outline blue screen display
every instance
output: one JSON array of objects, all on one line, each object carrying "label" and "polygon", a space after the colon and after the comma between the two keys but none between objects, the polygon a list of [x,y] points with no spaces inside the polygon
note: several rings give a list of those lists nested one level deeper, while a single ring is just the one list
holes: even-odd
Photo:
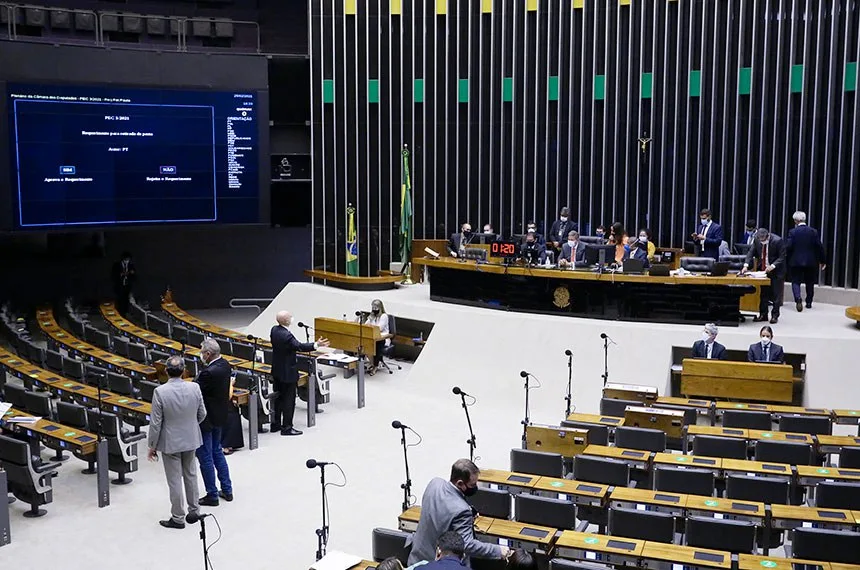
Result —
[{"label": "blue screen display", "polygon": [[255,93],[191,91],[72,86],[44,86],[9,84],[7,89],[15,226],[25,228],[171,223],[257,223],[261,215],[258,168],[258,100]]}]

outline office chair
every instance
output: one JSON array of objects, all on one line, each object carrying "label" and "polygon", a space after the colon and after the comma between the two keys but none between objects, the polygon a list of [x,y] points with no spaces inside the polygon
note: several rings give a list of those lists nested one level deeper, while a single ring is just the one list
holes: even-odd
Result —
[{"label": "office chair", "polygon": [[733,553],[755,554],[757,549],[756,542],[756,527],[754,523],[748,521],[732,520],[722,520],[710,517],[689,516],[686,521],[685,539],[687,546],[727,551]]},{"label": "office chair", "polygon": [[692,453],[696,455],[734,459],[747,460],[748,447],[747,440],[714,436],[695,435],[693,439]]},{"label": "office chair", "polygon": [[608,426],[588,423],[565,420],[561,420],[561,426],[578,429],[583,429],[588,431],[588,443],[590,444],[606,446],[609,442],[609,430]]},{"label": "office chair", "polygon": [[803,443],[782,441],[758,440],[755,445],[755,450],[754,459],[761,462],[782,463],[793,465],[815,465],[815,460],[812,445]]},{"label": "office chair", "polygon": [[199,372],[200,360],[194,357],[184,357],[185,364],[186,370],[192,377],[196,377]]},{"label": "office chair", "polygon": [[373,561],[380,562],[385,559],[394,556],[406,567],[411,547],[406,545],[407,539],[411,537],[411,534],[400,531],[380,528],[374,528],[372,532],[372,551]]},{"label": "office chair", "polygon": [[113,352],[118,355],[129,358],[129,340],[126,336],[117,335],[113,337]]},{"label": "office chair", "polygon": [[107,381],[107,390],[114,393],[132,397],[139,397],[140,391],[136,390],[130,377],[125,375],[113,372],[108,372]]},{"label": "office chair", "polygon": [[792,557],[810,560],[817,560],[829,562],[852,564],[860,564],[860,533],[841,530],[829,530],[814,528],[796,528],[794,532],[792,544]]},{"label": "office chair", "polygon": [[715,261],[712,257],[702,257],[686,256],[680,258],[680,267],[686,271],[708,273],[712,271]]},{"label": "office chair", "polygon": [[187,344],[188,333],[189,329],[187,327],[180,325],[174,323],[171,328],[171,333],[170,338],[176,341],[185,343]]},{"label": "office chair", "polygon": [[144,364],[148,362],[147,348],[144,345],[139,343],[129,342],[127,346],[128,346],[128,358],[136,362]]},{"label": "office chair", "polygon": [[555,453],[551,453],[513,448],[510,453],[510,459],[511,471],[530,474],[559,478],[564,477],[564,465],[562,455]]},{"label": "office chair", "polygon": [[85,363],[84,368],[84,383],[91,386],[98,387],[99,381],[102,381],[102,389],[106,389],[106,383],[108,370],[90,363]]},{"label": "office chair", "polygon": [[58,351],[50,349],[46,351],[45,362],[45,366],[51,371],[57,373],[62,374],[63,370],[63,356]]},{"label": "office chair", "polygon": [[[389,332],[392,336],[390,346],[384,346],[383,351],[383,356],[380,360],[381,365],[387,370],[389,374],[393,374],[393,371],[389,365],[385,358],[393,359],[394,349],[394,336],[396,336],[396,318],[394,315],[388,314],[389,328]],[[398,370],[402,370],[401,366],[392,360],[392,364],[397,367]]]},{"label": "office chair", "polygon": [[815,505],[820,508],[825,508],[844,509],[856,511],[860,511],[860,483],[856,483],[829,481],[824,481],[819,483],[815,488]]},{"label": "office chair", "polygon": [[500,519],[511,519],[511,497],[509,492],[505,491],[479,487],[475,495],[466,498],[466,502],[470,504],[480,515]]},{"label": "office chair", "polygon": [[63,357],[63,368],[62,372],[64,376],[77,381],[82,381],[84,376],[84,369],[83,362],[66,357]]},{"label": "office chair", "polygon": [[772,418],[769,412],[750,411],[740,410],[727,410],[723,413],[722,422],[723,427],[730,428],[752,429],[756,430],[771,431],[773,428]]},{"label": "office chair", "polygon": [[860,469],[860,448],[854,447],[842,447],[839,457],[839,468],[849,468]]},{"label": "office chair", "polygon": [[770,478],[741,475],[727,475],[726,492],[727,498],[772,504],[789,504],[789,481]]},{"label": "office chair", "polygon": [[273,361],[273,351],[270,349],[264,349],[263,352],[263,363],[271,365]]},{"label": "office chair", "polygon": [[28,350],[27,357],[30,362],[35,365],[39,367],[44,367],[46,353],[45,349],[37,346],[30,341],[28,344]]},{"label": "office chair", "polygon": [[636,401],[617,399],[601,398],[600,403],[600,414],[606,416],[610,416],[622,418],[625,416],[625,411],[627,406],[634,406],[641,407],[643,403]]},{"label": "office chair", "polygon": [[4,387],[4,398],[6,402],[11,404],[15,408],[22,410],[26,410],[25,395],[27,390],[23,387],[13,384],[7,384]]},{"label": "office chair", "polygon": [[233,349],[231,341],[220,339],[215,339],[219,346],[221,350],[221,355],[228,355],[233,356]]},{"label": "office chair", "polygon": [[737,271],[741,270],[745,262],[746,256],[744,255],[723,255],[718,259],[722,262],[729,262],[729,271]]},{"label": "office chair", "polygon": [[249,362],[255,360],[255,351],[253,345],[246,344],[237,342],[233,342],[232,345],[233,356],[249,361]]},{"label": "office chair", "polygon": [[715,474],[710,470],[691,468],[679,469],[668,467],[656,467],[654,475],[654,490],[703,496],[713,496],[715,489]]},{"label": "office chair", "polygon": [[44,463],[41,458],[33,457],[28,443],[0,434],[0,466],[6,472],[9,491],[18,499],[29,504],[31,509],[23,514],[29,518],[40,517],[46,514],[45,510],[38,507],[52,502],[52,478],[58,474],[56,470],[58,463]]},{"label": "office chair", "polygon": [[88,325],[85,328],[85,337],[88,342],[106,351],[111,351],[112,347],[109,334],[103,331],[102,331]]},{"label": "office chair", "polygon": [[552,558],[549,562],[548,570],[606,570],[607,566],[599,563],[593,563],[576,561],[558,558]]},{"label": "office chair", "polygon": [[575,530],[577,525],[575,504],[568,500],[536,496],[532,495],[519,494],[514,497],[514,520],[525,523],[539,525],[566,530]]},{"label": "office chair", "polygon": [[781,415],[779,422],[780,431],[818,435],[831,435],[832,431],[832,423],[829,417],[823,416]]},{"label": "office chair", "polygon": [[206,338],[204,334],[198,331],[189,328],[188,333],[188,340],[186,343],[187,346],[192,346],[198,349],[202,344],[203,340]]},{"label": "office chair", "polygon": [[617,459],[601,458],[583,455],[579,455],[574,458],[574,475],[577,480],[588,482],[624,487],[629,486],[630,480],[630,466],[625,462]]},{"label": "office chair", "polygon": [[609,534],[613,536],[665,543],[673,543],[675,531],[675,518],[673,514],[622,508],[611,508],[609,512],[609,522],[608,526]]},{"label": "office chair", "polygon": [[615,429],[615,446],[638,450],[658,452],[664,452],[666,449],[667,438],[665,432],[657,429],[629,427],[623,426]]}]

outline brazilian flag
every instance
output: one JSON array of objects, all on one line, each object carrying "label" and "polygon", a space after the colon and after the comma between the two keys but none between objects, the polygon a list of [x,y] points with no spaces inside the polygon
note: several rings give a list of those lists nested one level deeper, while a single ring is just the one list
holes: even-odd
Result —
[{"label": "brazilian flag", "polygon": [[413,211],[412,192],[409,165],[410,152],[405,144],[402,153],[402,172],[401,195],[400,226],[400,234],[401,242],[400,246],[401,260],[404,271],[411,258],[411,251],[413,235],[413,227],[412,223]]},{"label": "brazilian flag", "polygon": [[357,234],[355,220],[356,209],[350,204],[347,209],[348,221],[348,226],[346,248],[346,270],[348,276],[358,276],[359,272],[358,251]]}]

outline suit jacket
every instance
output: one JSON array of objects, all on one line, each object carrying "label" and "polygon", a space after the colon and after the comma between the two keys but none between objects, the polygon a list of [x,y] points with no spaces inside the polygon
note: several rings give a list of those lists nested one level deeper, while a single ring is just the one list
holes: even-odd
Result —
[{"label": "suit jacket", "polygon": [[[760,342],[755,343],[750,345],[748,352],[748,360],[751,362],[764,361],[764,350]],[[784,362],[784,351],[782,346],[771,342],[769,349],[769,357],[768,362],[773,362],[780,363]]]},{"label": "suit jacket", "polygon": [[[585,258],[586,244],[582,242],[578,241],[577,243],[574,261],[577,262],[586,262]],[[569,262],[571,259],[571,247],[569,242],[565,241],[562,246],[562,250],[561,257]]]},{"label": "suit jacket", "polygon": [[[455,253],[459,256],[459,252],[461,243],[462,234],[460,232],[451,234],[448,244],[449,252]],[[476,234],[472,234],[469,238],[466,239],[465,245],[467,246],[473,242]]]},{"label": "suit jacket", "polygon": [[[719,259],[719,247],[724,238],[722,226],[712,221],[703,241],[699,242],[701,249],[701,255],[704,257],[711,257],[718,261]],[[697,228],[697,234],[702,234],[705,230],[705,225],[700,223]]]},{"label": "suit jacket", "polygon": [[[707,353],[704,340],[698,340],[693,344],[692,351],[692,357],[695,358],[706,359]],[[723,360],[727,359],[725,346],[715,341],[714,340],[711,355],[711,359]]]},{"label": "suit jacket", "polygon": [[298,382],[298,373],[296,352],[309,352],[314,350],[314,343],[300,343],[287,328],[277,325],[271,329],[270,340],[273,347],[272,362],[272,375],[276,382],[289,384]]},{"label": "suit jacket", "polygon": [[816,229],[812,228],[805,224],[796,227],[789,231],[786,243],[786,254],[789,267],[815,267],[825,262],[825,251],[819,235]]},{"label": "suit jacket", "polygon": [[[775,268],[771,273],[771,278],[778,278],[785,275],[786,267],[786,249],[783,241],[777,234],[770,234],[770,240],[768,246],[768,252],[769,264],[773,264]],[[761,269],[761,260],[763,253],[763,244],[757,239],[755,239],[747,254],[745,262],[751,271],[757,271]]]},{"label": "suit jacket", "polygon": [[745,230],[741,235],[737,243],[751,245],[751,241],[755,239],[755,237],[757,230],[750,232]]},{"label": "suit jacket", "polygon": [[130,290],[132,287],[136,278],[136,270],[133,261],[129,261],[127,269],[127,275],[123,278],[123,272],[122,261],[118,261],[113,264],[111,273],[114,290],[119,291],[125,289]]},{"label": "suit jacket", "polygon": [[179,378],[172,378],[166,383],[156,388],[153,395],[150,424],[148,430],[148,446],[158,451],[171,454],[195,450],[203,444],[199,423],[206,417],[206,410],[199,385]]},{"label": "suit jacket", "polygon": [[407,562],[411,565],[422,560],[434,560],[438,538],[446,531],[455,531],[464,538],[466,557],[501,559],[501,551],[498,545],[481,542],[474,538],[474,516],[471,508],[460,491],[448,481],[440,478],[435,478],[430,481],[422,497],[420,518],[416,532],[407,539],[407,545],[413,545]]},{"label": "suit jacket", "polygon": [[643,261],[643,267],[646,269],[650,267],[650,263],[647,252],[640,247],[636,247],[632,254],[629,250],[625,250],[624,259],[637,259]]},{"label": "suit jacket", "polygon": [[207,414],[200,427],[202,431],[210,431],[214,427],[225,427],[227,420],[230,403],[229,393],[232,368],[225,358],[221,357],[211,363],[200,372],[196,380],[200,387],[202,394]]},{"label": "suit jacket", "polygon": [[460,559],[455,556],[446,556],[422,566],[420,568],[428,570],[461,570],[466,567]]},{"label": "suit jacket", "polygon": [[566,243],[569,231],[578,231],[578,225],[569,219],[566,221],[556,220],[552,225],[548,235],[548,239],[553,242]]}]

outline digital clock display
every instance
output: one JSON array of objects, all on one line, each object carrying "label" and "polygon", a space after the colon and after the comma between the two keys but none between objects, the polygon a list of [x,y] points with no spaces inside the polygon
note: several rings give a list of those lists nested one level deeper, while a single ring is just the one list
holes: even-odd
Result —
[{"label": "digital clock display", "polygon": [[494,241],[490,247],[490,255],[493,257],[501,257],[505,258],[512,257],[516,257],[518,252],[518,247],[516,242],[508,241]]}]

